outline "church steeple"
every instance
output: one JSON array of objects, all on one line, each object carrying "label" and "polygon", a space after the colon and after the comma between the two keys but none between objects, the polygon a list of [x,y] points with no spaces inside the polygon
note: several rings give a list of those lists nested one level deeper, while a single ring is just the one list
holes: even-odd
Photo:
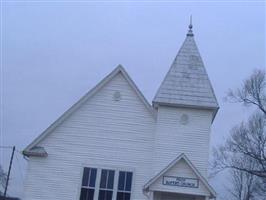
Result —
[{"label": "church steeple", "polygon": [[214,117],[219,107],[211,84],[206,71],[201,57],[194,39],[194,35],[192,31],[192,22],[190,22],[189,29],[185,40],[179,51],[162,83],[157,92],[153,100],[153,105],[156,109],[160,105],[164,105],[180,107],[187,107],[204,108],[214,110]]}]

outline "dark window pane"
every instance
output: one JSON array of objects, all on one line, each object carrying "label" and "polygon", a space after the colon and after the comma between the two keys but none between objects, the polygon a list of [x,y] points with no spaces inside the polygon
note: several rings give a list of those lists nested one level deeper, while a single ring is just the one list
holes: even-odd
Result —
[{"label": "dark window pane", "polygon": [[106,191],[106,196],[105,200],[112,200],[112,196],[113,192],[111,191]]},{"label": "dark window pane", "polygon": [[129,193],[122,192],[118,192],[117,195],[117,199],[115,200],[130,200],[130,198],[131,194]]},{"label": "dark window pane", "polygon": [[111,191],[104,190],[100,190],[99,193],[99,195],[98,200],[112,200],[112,196],[113,192]]},{"label": "dark window pane", "polygon": [[132,179],[132,172],[127,172],[126,181],[126,185],[125,190],[127,191],[131,191]]},{"label": "dark window pane", "polygon": [[88,191],[87,200],[93,200],[94,194],[94,189],[88,189]]},{"label": "dark window pane", "polygon": [[109,189],[113,189],[114,177],[115,171],[111,170],[109,170],[109,173],[107,187]]},{"label": "dark window pane", "polygon": [[125,178],[125,172],[120,171],[119,174],[118,189],[118,190],[122,190],[123,191],[124,190]]},{"label": "dark window pane", "polygon": [[99,193],[99,195],[98,200],[105,200],[105,191],[104,190],[100,190]]},{"label": "dark window pane", "polygon": [[124,197],[122,192],[117,192],[117,196],[116,200],[124,200]]},{"label": "dark window pane", "polygon": [[95,187],[96,177],[97,173],[97,169],[93,168],[91,168],[91,171],[89,185],[91,187]]},{"label": "dark window pane", "polygon": [[107,170],[102,170],[101,176],[100,187],[101,188],[106,188],[107,174]]},{"label": "dark window pane", "polygon": [[91,189],[83,188],[81,189],[80,200],[93,200],[94,194],[94,189]]},{"label": "dark window pane", "polygon": [[82,188],[81,191],[80,196],[80,200],[87,200],[87,192],[88,190],[84,188]]},{"label": "dark window pane", "polygon": [[125,193],[124,196],[124,200],[130,200],[130,195],[132,194],[129,193]]},{"label": "dark window pane", "polygon": [[90,168],[86,168],[86,166],[83,171],[83,177],[82,182],[82,186],[88,186],[88,182],[90,170]]}]

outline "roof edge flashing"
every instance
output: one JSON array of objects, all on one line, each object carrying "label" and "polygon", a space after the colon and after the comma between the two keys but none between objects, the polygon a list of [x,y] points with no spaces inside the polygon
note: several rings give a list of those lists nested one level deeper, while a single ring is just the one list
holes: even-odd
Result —
[{"label": "roof edge flashing", "polygon": [[48,155],[48,154],[44,148],[42,147],[38,147],[36,146],[29,150],[26,150],[22,151],[22,153],[24,156],[31,157],[47,157]]}]

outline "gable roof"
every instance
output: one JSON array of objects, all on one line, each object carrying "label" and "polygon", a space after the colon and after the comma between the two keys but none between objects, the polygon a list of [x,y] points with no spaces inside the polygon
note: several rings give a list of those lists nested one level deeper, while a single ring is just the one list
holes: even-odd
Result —
[{"label": "gable roof", "polygon": [[147,182],[144,186],[144,191],[147,191],[150,186],[156,181],[164,174],[180,161],[182,158],[187,163],[192,170],[204,185],[209,191],[211,195],[211,197],[215,197],[216,196],[216,192],[215,191],[212,187],[208,182],[201,174],[196,168],[193,164],[184,153],[182,153],[167,166],[161,171]]},{"label": "gable roof", "polygon": [[187,107],[202,108],[210,109],[215,111],[215,115],[219,107],[212,86],[205,68],[201,57],[194,39],[194,35],[192,32],[192,26],[190,26],[189,31],[184,42],[179,51],[163,81],[158,90],[153,100],[154,107],[158,107],[158,105],[166,105]]},{"label": "gable roof", "polygon": [[43,148],[42,151],[35,151],[34,149],[38,144],[41,141],[50,133],[69,116],[76,110],[85,102],[95,94],[104,86],[118,74],[121,73],[122,75],[127,81],[132,88],[148,110],[151,114],[154,119],[155,119],[155,112],[153,108],[149,103],[133,81],[125,70],[122,66],[123,65],[118,65],[115,69],[86,94],[77,102],[71,107],[53,123],[42,133],[31,143],[23,150],[23,154],[26,156],[43,156],[47,154]]}]

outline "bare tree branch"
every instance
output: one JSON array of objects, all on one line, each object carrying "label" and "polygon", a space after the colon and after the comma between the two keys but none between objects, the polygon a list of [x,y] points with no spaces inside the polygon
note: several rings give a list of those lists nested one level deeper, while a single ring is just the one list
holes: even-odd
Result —
[{"label": "bare tree branch", "polygon": [[250,105],[254,105],[255,106],[266,115],[266,94],[265,90],[266,86],[266,78],[265,71],[263,70],[255,70],[251,76],[247,79],[244,82],[241,88],[234,91],[233,90],[229,90],[227,97],[233,102],[237,102],[242,103],[246,106]]},{"label": "bare tree branch", "polygon": [[[0,189],[1,187],[3,190],[6,184],[7,179],[7,175],[4,171],[1,165],[0,166]],[[1,189],[0,190],[0,195],[4,193],[1,191]]]},{"label": "bare tree branch", "polygon": [[[255,70],[251,76],[243,82],[242,86],[236,90],[230,90],[228,94],[228,99],[234,102],[242,103],[245,106],[253,106],[256,108],[254,113],[250,116],[248,120],[243,122],[239,125],[235,126],[231,131],[229,136],[226,141],[223,145],[215,149],[213,154],[214,156],[213,168],[215,172],[219,172],[225,169],[232,169],[244,172],[261,178],[266,180],[266,76],[265,71],[261,70]],[[250,160],[254,164],[251,166],[247,165],[243,165],[242,160],[244,158]]]},{"label": "bare tree branch", "polygon": [[[253,175],[249,173],[244,170],[240,170],[232,168],[229,169],[230,174],[229,178],[231,183],[230,187],[226,186],[227,190],[231,196],[232,197],[228,199],[237,200],[265,200],[266,192],[266,181],[264,182],[262,181],[263,179],[257,176]],[[240,164],[244,169],[247,168],[252,169],[256,167],[256,162],[255,164],[254,160],[244,157],[239,161],[238,160],[236,164]]]}]

